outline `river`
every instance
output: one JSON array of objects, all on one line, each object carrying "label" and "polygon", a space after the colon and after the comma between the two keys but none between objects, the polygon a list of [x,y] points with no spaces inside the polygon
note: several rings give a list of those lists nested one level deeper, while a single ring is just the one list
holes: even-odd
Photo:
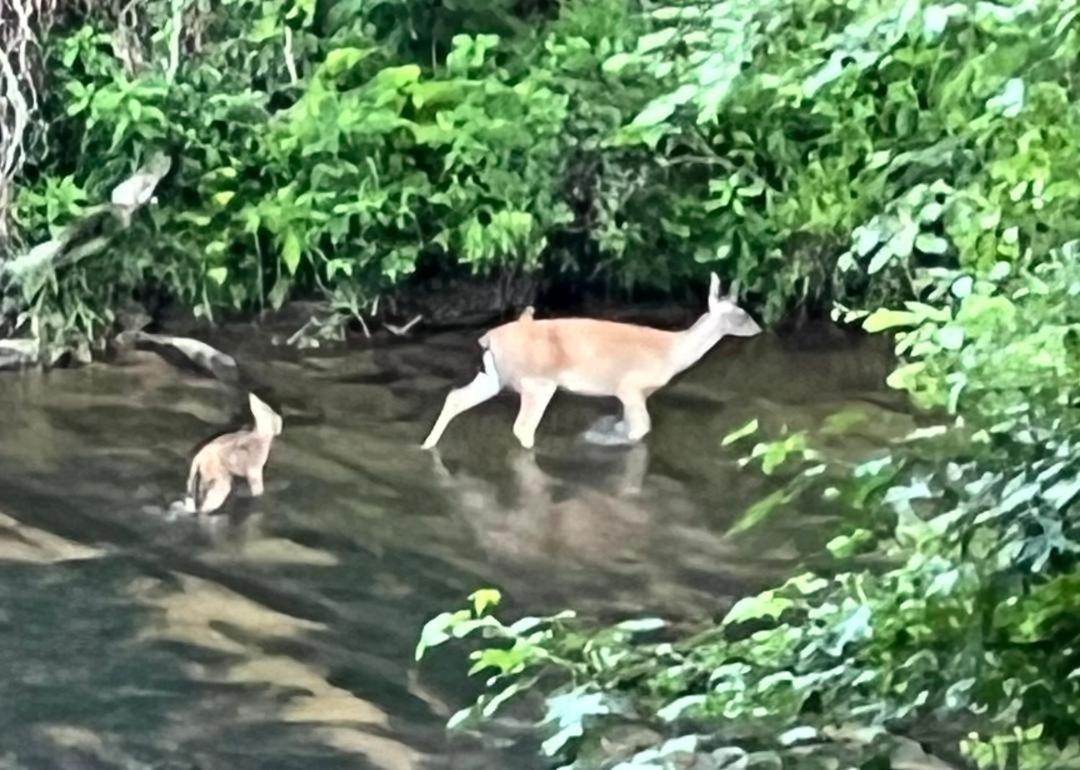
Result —
[{"label": "river", "polygon": [[771,491],[770,480],[738,464],[739,448],[720,448],[721,437],[757,415],[768,430],[806,430],[836,451],[857,456],[910,426],[910,418],[882,385],[892,360],[881,342],[811,325],[789,336],[722,341],[700,364],[650,400],[655,429],[643,446],[628,449],[586,445],[581,432],[617,404],[558,394],[540,427],[536,452],[519,450],[511,433],[516,402],[507,394],[456,419],[434,456],[418,448],[451,384],[468,381],[477,362],[476,332],[451,331],[300,355],[241,328],[208,339],[236,356],[284,411],[284,429],[266,468],[266,495],[252,500],[240,485],[221,515],[205,519],[165,517],[161,510],[181,494],[192,447],[245,419],[242,392],[141,350],[82,368],[0,375],[0,680],[0,768],[199,768],[203,770],[338,768],[501,770],[532,767],[529,746],[498,746],[446,735],[443,722],[474,693],[462,673],[464,655],[443,651],[418,668],[411,658],[421,625],[440,610],[458,608],[476,587],[499,586],[513,616],[571,608],[604,621],[647,612],[689,623],[715,617],[734,599],[789,573],[822,549],[832,517],[825,503],[800,503],[736,538],[724,535],[749,505]]}]

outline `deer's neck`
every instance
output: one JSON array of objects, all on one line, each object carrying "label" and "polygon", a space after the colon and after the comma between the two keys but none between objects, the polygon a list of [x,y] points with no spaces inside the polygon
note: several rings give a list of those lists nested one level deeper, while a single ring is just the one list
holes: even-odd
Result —
[{"label": "deer's neck", "polygon": [[691,327],[681,332],[677,333],[672,352],[672,363],[677,373],[682,371],[699,361],[724,335],[717,325],[711,322],[710,316],[707,312],[699,318]]}]

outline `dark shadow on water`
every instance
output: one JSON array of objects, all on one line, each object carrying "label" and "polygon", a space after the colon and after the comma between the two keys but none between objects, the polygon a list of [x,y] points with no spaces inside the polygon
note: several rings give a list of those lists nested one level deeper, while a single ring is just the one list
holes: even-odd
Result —
[{"label": "dark shadow on water", "polygon": [[217,341],[284,405],[286,427],[266,470],[267,495],[253,500],[241,486],[221,515],[208,520],[161,515],[182,491],[192,447],[243,419],[243,393],[203,377],[176,370],[150,352],[131,352],[121,365],[5,376],[0,385],[0,663],[8,673],[0,679],[1,754],[28,768],[331,768],[525,770],[534,764],[526,745],[502,751],[447,737],[443,724],[476,687],[463,678],[460,651],[441,652],[419,669],[411,658],[421,624],[483,585],[504,589],[510,615],[554,611],[570,605],[601,620],[654,612],[691,624],[718,615],[733,599],[790,573],[828,538],[827,509],[784,510],[760,529],[735,538],[724,535],[743,510],[772,489],[766,479],[737,465],[739,450],[719,448],[722,436],[757,415],[769,431],[806,429],[838,452],[861,450],[909,428],[911,420],[882,386],[891,358],[881,346],[823,329],[799,339],[728,341],[651,402],[655,429],[643,446],[597,446],[582,440],[583,431],[615,413],[615,402],[557,395],[539,430],[536,452],[521,451],[510,432],[516,401],[508,394],[457,418],[435,454],[417,448],[450,385],[467,381],[476,369],[476,333],[453,332],[302,359],[239,334]]}]

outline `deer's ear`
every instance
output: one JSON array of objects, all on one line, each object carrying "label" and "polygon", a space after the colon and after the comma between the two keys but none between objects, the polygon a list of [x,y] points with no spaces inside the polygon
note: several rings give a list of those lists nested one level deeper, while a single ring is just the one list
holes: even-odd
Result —
[{"label": "deer's ear", "polygon": [[710,288],[708,298],[708,305],[709,311],[714,313],[719,311],[721,299],[720,290],[721,290],[719,278],[714,271],[710,277]]}]

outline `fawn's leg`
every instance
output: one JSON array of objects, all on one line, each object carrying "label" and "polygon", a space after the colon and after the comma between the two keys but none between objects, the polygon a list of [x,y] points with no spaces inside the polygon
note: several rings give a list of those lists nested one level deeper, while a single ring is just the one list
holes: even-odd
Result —
[{"label": "fawn's leg", "polygon": [[249,471],[246,477],[252,496],[257,497],[262,495],[264,490],[263,473],[262,467]]},{"label": "fawn's leg", "polygon": [[223,479],[203,480],[207,482],[206,492],[199,508],[199,512],[204,514],[212,512],[220,508],[227,498],[231,491],[232,485],[231,477],[226,477]]}]

